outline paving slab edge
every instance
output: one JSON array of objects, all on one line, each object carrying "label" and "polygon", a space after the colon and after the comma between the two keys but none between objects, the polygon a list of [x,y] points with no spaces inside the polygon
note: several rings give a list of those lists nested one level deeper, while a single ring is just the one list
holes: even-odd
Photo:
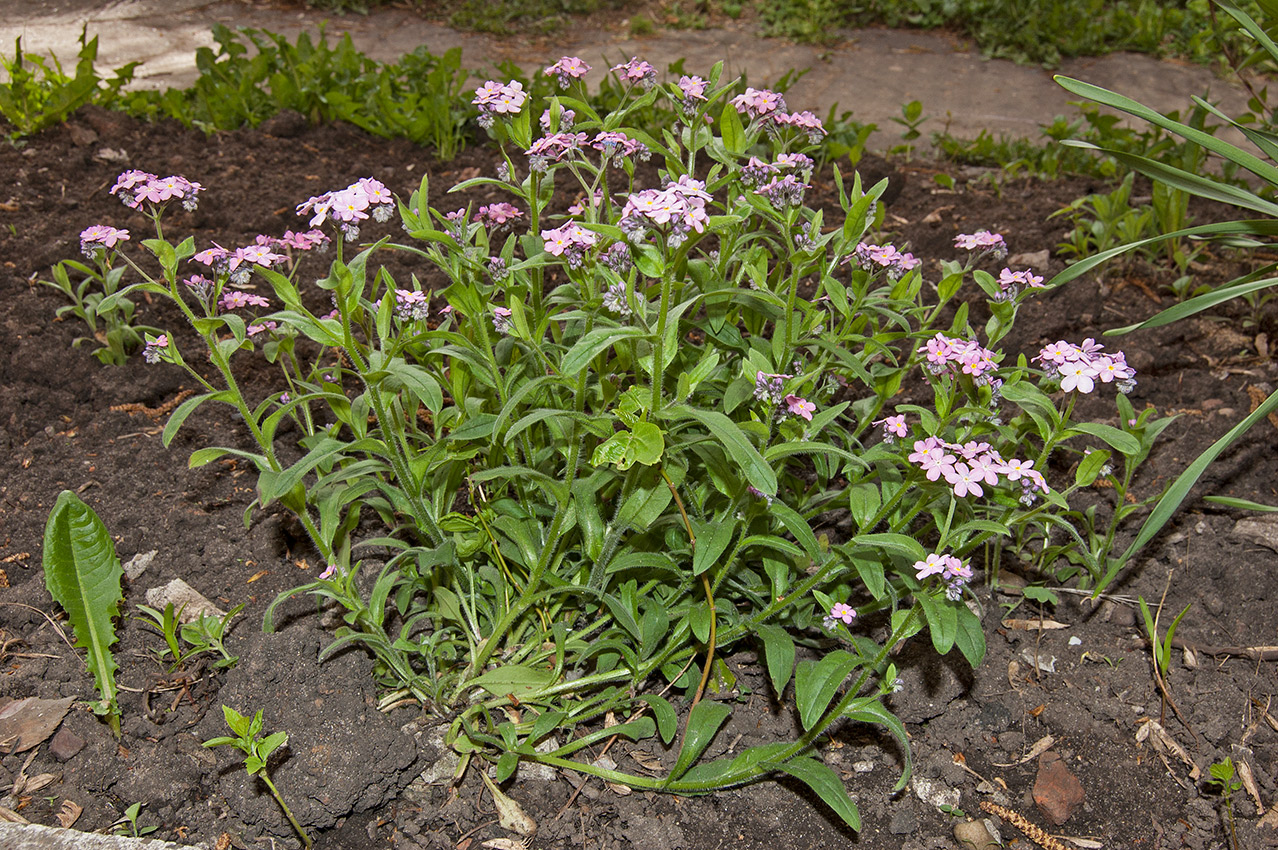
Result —
[{"label": "paving slab edge", "polygon": [[204,843],[184,845],[157,839],[139,838],[88,833],[72,829],[51,827],[35,824],[20,824],[0,822],[0,848],[7,850],[212,850],[211,845]]}]

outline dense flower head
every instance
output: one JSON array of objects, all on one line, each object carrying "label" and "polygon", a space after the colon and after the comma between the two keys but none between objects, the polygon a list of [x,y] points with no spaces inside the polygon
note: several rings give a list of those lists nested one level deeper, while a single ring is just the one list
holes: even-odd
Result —
[{"label": "dense flower head", "polygon": [[636,57],[632,57],[629,61],[612,67],[610,71],[617,72],[622,79],[628,83],[641,85],[646,89],[650,89],[655,85],[656,77],[656,70],[651,64]]},{"label": "dense flower head", "polygon": [[312,214],[309,227],[317,228],[330,218],[337,222],[344,236],[349,240],[358,234],[358,222],[365,220],[371,215],[376,221],[383,222],[390,218],[394,201],[389,191],[381,182],[371,178],[362,178],[344,189],[312,197],[297,206],[296,211],[298,215]]},{"label": "dense flower head", "polygon": [[480,206],[472,219],[487,227],[495,227],[508,228],[510,223],[523,218],[523,213],[511,204],[504,202],[496,202],[496,203]]},{"label": "dense flower head", "polygon": [[511,321],[512,311],[504,307],[494,307],[492,321],[495,331],[502,334],[508,333],[511,327]]},{"label": "dense flower head", "polygon": [[605,160],[611,159],[613,164],[620,166],[626,158],[631,158],[646,161],[650,158],[651,153],[647,146],[635,140],[620,132],[610,131],[604,131],[597,134],[591,143],[591,147],[603,153]]},{"label": "dense flower head", "polygon": [[544,172],[550,162],[559,162],[566,157],[577,156],[588,137],[586,133],[559,132],[537,139],[525,153],[530,158],[530,167],[533,171]]},{"label": "dense flower head", "polygon": [[504,85],[490,79],[475,90],[475,96],[471,103],[478,107],[480,114],[479,123],[486,128],[492,125],[495,115],[515,115],[521,110],[528,97],[520,81],[512,81]]},{"label": "dense flower head", "polygon": [[427,318],[429,307],[429,300],[427,294],[418,290],[397,289],[395,291],[395,307],[396,315],[403,321],[419,320]]},{"label": "dense flower head", "polygon": [[798,129],[806,134],[810,144],[817,144],[827,133],[821,120],[808,110],[795,113],[777,112],[771,117],[776,126],[786,126]]},{"label": "dense flower head", "polygon": [[845,258],[849,261],[854,260],[861,269],[872,273],[884,269],[893,280],[899,279],[907,272],[921,265],[921,261],[911,253],[900,251],[892,245],[876,245],[871,243],[861,242],[856,246],[854,253]]},{"label": "dense flower head", "polygon": [[205,188],[200,184],[176,175],[161,178],[152,173],[136,170],[130,170],[120,175],[109,193],[115,195],[127,206],[133,209],[141,209],[144,203],[149,203],[154,208],[160,207],[172,200],[181,200],[183,207],[188,210],[194,210],[197,205],[197,195]]},{"label": "dense flower head", "polygon": [[741,168],[740,175],[743,182],[750,188],[755,188],[779,173],[779,169],[776,165],[761,160],[751,155],[746,165]]},{"label": "dense flower head", "polygon": [[1037,489],[1047,493],[1048,486],[1042,474],[1033,468],[1033,460],[1005,459],[987,443],[974,441],[962,444],[950,443],[938,437],[928,436],[913,443],[913,451],[906,459],[919,468],[930,482],[944,479],[958,497],[984,495],[984,487],[999,486],[1001,476],[1009,482],[1019,482],[1022,489]]},{"label": "dense flower head", "polygon": [[280,247],[303,251],[318,250],[322,251],[331,242],[331,238],[318,229],[314,229],[303,232],[295,232],[287,229],[282,237],[272,240],[271,244]]},{"label": "dense flower head", "polygon": [[622,242],[615,242],[601,256],[602,262],[620,276],[626,274],[633,265],[633,258],[629,246]]},{"label": "dense flower head", "polygon": [[1007,246],[1001,234],[991,232],[987,230],[979,230],[972,234],[960,234],[955,237],[955,247],[970,251],[987,252],[1000,259],[1007,255]]},{"label": "dense flower head", "polygon": [[1045,369],[1049,380],[1059,380],[1061,390],[1089,393],[1094,389],[1097,381],[1107,384],[1113,382],[1120,392],[1129,393],[1135,386],[1135,370],[1128,365],[1123,352],[1104,353],[1104,346],[1090,337],[1077,346],[1061,339],[1044,347],[1033,360],[1041,363]]},{"label": "dense flower head", "polygon": [[104,225],[93,225],[80,232],[80,244],[81,252],[87,257],[91,258],[97,253],[106,249],[113,249],[118,243],[130,240],[129,231]]},{"label": "dense flower head", "polygon": [[746,114],[751,119],[758,119],[767,118],[777,113],[786,111],[785,101],[781,94],[768,90],[761,90],[748,87],[744,93],[732,99],[731,104],[739,112]]},{"label": "dense flower head", "polygon": [[[576,117],[575,111],[570,109],[561,109],[560,113],[559,126],[559,130],[566,130],[572,127]],[[549,133],[552,129],[552,111],[546,108],[539,119],[539,123],[544,132]]]},{"label": "dense flower head", "polygon": [[686,102],[698,101],[706,101],[705,93],[708,85],[707,81],[699,76],[682,75],[679,80],[677,86]]},{"label": "dense flower head", "polygon": [[609,285],[605,290],[602,296],[602,305],[609,311],[625,318],[632,313],[626,297],[626,287],[623,282],[618,281]]},{"label": "dense flower head", "polygon": [[944,334],[938,334],[917,351],[921,353],[926,352],[927,367],[934,375],[946,372],[971,375],[975,378],[988,380],[988,376],[997,368],[994,358],[994,352],[981,346],[975,341],[949,337]]},{"label": "dense flower head", "polygon": [[545,73],[557,80],[561,88],[567,88],[572,80],[582,78],[593,68],[578,57],[572,56],[564,56],[552,65],[545,69]]},{"label": "dense flower head", "polygon": [[939,576],[947,585],[947,597],[953,600],[960,598],[962,589],[969,582],[973,575],[971,567],[951,554],[932,553],[923,560],[916,561],[912,568],[916,570],[916,578],[922,581],[933,575]]},{"label": "dense flower head", "polygon": [[581,265],[587,251],[597,243],[597,234],[572,221],[558,228],[540,231],[545,250],[554,256],[563,256],[571,269]]},{"label": "dense flower head", "polygon": [[709,220],[706,204],[712,197],[705,190],[705,183],[687,175],[681,175],[676,181],[668,182],[662,190],[649,189],[629,194],[618,225],[634,239],[641,236],[647,226],[670,227],[670,244],[682,242],[688,232],[702,233]]},{"label": "dense flower head", "polygon": [[197,274],[183,280],[183,284],[189,288],[202,302],[207,302],[214,290],[215,286],[214,281]]},{"label": "dense flower head", "polygon": [[1044,288],[1043,276],[1035,275],[1029,270],[1013,272],[1010,268],[1005,268],[1001,271],[998,281],[1000,292],[999,300],[1012,300],[1022,288],[1029,289]]},{"label": "dense flower head", "polygon": [[251,324],[247,326],[246,333],[248,337],[253,337],[261,333],[275,330],[279,325],[273,321],[267,321],[259,324]]},{"label": "dense flower head", "polygon": [[162,334],[154,338],[148,338],[144,350],[143,355],[146,362],[152,364],[159,362],[167,352],[169,345],[169,340],[166,334]]},{"label": "dense flower head", "polygon": [[758,370],[755,375],[755,382],[754,397],[768,406],[778,406],[785,398],[784,381],[794,376],[788,374],[776,373],[768,373]]},{"label": "dense flower head", "polygon": [[252,307],[267,308],[271,305],[266,298],[255,294],[238,290],[228,289],[223,291],[222,297],[219,303],[223,309],[228,310],[244,307]]},{"label": "dense flower head", "polygon": [[809,186],[791,174],[787,174],[781,177],[775,178],[758,189],[757,192],[769,200],[778,209],[801,206],[803,200],[804,192]]}]

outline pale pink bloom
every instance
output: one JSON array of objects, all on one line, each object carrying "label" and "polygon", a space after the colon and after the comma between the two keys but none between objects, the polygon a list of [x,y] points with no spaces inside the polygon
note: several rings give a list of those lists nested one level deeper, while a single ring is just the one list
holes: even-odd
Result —
[{"label": "pale pink bloom", "polygon": [[80,235],[82,247],[92,244],[100,244],[108,248],[114,248],[117,243],[130,240],[129,231],[125,229],[119,229],[104,225],[93,225],[82,231]]},{"label": "pale pink bloom", "polygon": [[269,307],[269,301],[264,297],[254,294],[237,290],[227,290],[223,294],[220,304],[223,309],[234,309],[242,307]]},{"label": "pale pink bloom", "polygon": [[945,472],[946,481],[951,485],[956,496],[961,497],[971,495],[979,497],[983,495],[983,489],[980,484],[985,476],[964,463],[957,463]]},{"label": "pale pink bloom", "polygon": [[787,394],[784,399],[790,413],[800,417],[808,421],[812,421],[812,415],[816,409],[815,404],[792,394]]},{"label": "pale pink bloom", "polygon": [[916,570],[916,579],[923,580],[932,575],[940,575],[945,572],[948,565],[947,560],[948,556],[937,553],[927,555],[924,560],[916,561],[912,568]]},{"label": "pale pink bloom", "polygon": [[1060,385],[1062,390],[1069,391],[1076,390],[1085,394],[1091,392],[1095,385],[1094,379],[1097,374],[1090,366],[1080,361],[1074,361],[1060,366],[1061,380]]},{"label": "pale pink bloom", "polygon": [[841,621],[845,624],[850,625],[857,616],[857,612],[850,606],[845,603],[836,603],[831,607],[829,615],[831,619]]}]

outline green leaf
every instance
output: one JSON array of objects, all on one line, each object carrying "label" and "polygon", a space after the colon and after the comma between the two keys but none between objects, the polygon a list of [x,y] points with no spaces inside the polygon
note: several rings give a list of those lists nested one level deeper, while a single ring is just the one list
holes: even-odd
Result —
[{"label": "green leaf", "polygon": [[1221,496],[1208,495],[1203,497],[1205,501],[1236,509],[1264,512],[1273,512],[1278,511],[1278,506],[1267,505],[1240,498]]},{"label": "green leaf", "polygon": [[776,696],[780,699],[793,673],[796,653],[794,641],[785,629],[774,625],[759,625],[756,630],[763,642],[766,668]]},{"label": "green leaf", "polygon": [[731,542],[734,533],[736,529],[735,524],[723,517],[715,521],[703,522],[695,519],[691,520],[696,538],[696,545],[694,550],[692,571],[694,576],[699,576],[715,564]]},{"label": "green leaf", "polygon": [[554,682],[554,674],[552,670],[538,668],[536,669],[520,665],[506,665],[486,673],[470,681],[470,685],[482,688],[495,696],[502,697],[513,694],[520,699],[534,695]]},{"label": "green leaf", "polygon": [[563,375],[574,377],[584,369],[598,355],[623,339],[632,338],[644,335],[641,329],[628,327],[620,328],[600,328],[591,331],[578,340],[564,356],[560,364],[560,371]]},{"label": "green leaf", "polygon": [[636,462],[651,466],[659,462],[664,452],[665,446],[663,433],[659,427],[649,422],[637,421],[631,430],[616,433],[603,443],[596,447],[591,459],[592,465],[599,466],[610,463],[616,464],[619,469],[627,470]]},{"label": "green leaf", "polygon": [[920,543],[912,537],[892,532],[859,535],[854,538],[854,543],[860,547],[869,547],[902,554],[914,561],[922,560],[926,557],[926,553]]},{"label": "green leaf", "polygon": [[1112,426],[1092,422],[1072,423],[1071,430],[1089,434],[1102,440],[1124,455],[1130,457],[1138,454],[1141,450],[1140,441],[1133,435]]},{"label": "green leaf", "polygon": [[955,606],[937,600],[924,589],[915,595],[919,602],[928,625],[934,647],[940,655],[947,654],[953,646],[956,638],[958,626]]},{"label": "green leaf", "polygon": [[804,729],[810,729],[822,716],[837,691],[849,674],[860,662],[859,658],[844,650],[833,650],[817,661],[806,660],[799,663],[795,672],[795,699]]},{"label": "green leaf", "polygon": [[694,418],[706,427],[712,438],[722,444],[734,462],[740,467],[748,483],[767,496],[775,496],[777,489],[777,479],[772,469],[755,448],[738,425],[722,413],[676,404],[670,411],[679,418]]},{"label": "green leaf", "polygon": [[419,402],[434,414],[438,414],[443,406],[443,397],[441,388],[435,379],[425,368],[411,364],[398,357],[387,361],[383,367],[387,373],[383,384],[388,389],[395,390],[401,387],[409,391]]},{"label": "green leaf", "polygon": [[678,757],[664,784],[669,784],[683,775],[702,754],[731,712],[730,708],[725,704],[708,700],[703,700],[693,707],[689,714],[682,744]]},{"label": "green leaf", "polygon": [[912,774],[911,743],[903,723],[893,714],[886,709],[877,698],[865,698],[854,702],[844,714],[848,719],[885,726],[901,744],[901,749],[905,762],[902,774],[893,790],[897,792],[905,788]]},{"label": "green leaf", "polygon": [[851,829],[859,831],[861,827],[859,812],[843,783],[832,769],[824,763],[809,757],[799,757],[786,762],[764,762],[765,766],[788,774],[800,780],[815,792]]},{"label": "green leaf", "polygon": [[730,101],[725,101],[719,120],[721,138],[726,149],[735,156],[739,156],[746,151],[746,139],[743,126],[739,114]]},{"label": "green leaf", "polygon": [[71,491],[65,490],[59,494],[45,527],[43,546],[43,568],[45,584],[52,597],[66,612],[76,638],[75,646],[88,650],[86,663],[92,675],[114,733],[119,736],[119,713],[115,675],[117,667],[109,648],[117,641],[112,621],[119,614],[118,603],[122,601],[121,580],[123,573],[110,534],[97,514]]},{"label": "green leaf", "polygon": [[1110,452],[1103,450],[1095,450],[1085,456],[1079,464],[1075,473],[1075,481],[1078,486],[1083,487],[1090,486],[1100,476],[1102,468],[1107,464],[1110,458]]},{"label": "green leaf", "polygon": [[655,719],[658,731],[664,743],[669,744],[677,731],[678,720],[677,715],[672,705],[663,697],[653,694],[639,696],[640,700],[648,704],[652,711]]},{"label": "green leaf", "polygon": [[986,644],[980,620],[966,605],[960,605],[956,608],[958,616],[955,644],[974,670],[980,665],[984,657],[986,649]]}]

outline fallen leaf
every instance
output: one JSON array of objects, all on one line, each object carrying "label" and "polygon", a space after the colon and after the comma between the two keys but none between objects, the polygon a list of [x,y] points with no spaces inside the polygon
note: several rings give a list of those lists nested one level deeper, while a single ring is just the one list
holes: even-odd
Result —
[{"label": "fallen leaf", "polygon": [[13,810],[0,805],[0,821],[21,824],[31,823]]},{"label": "fallen leaf", "polygon": [[1018,760],[1014,762],[1006,764],[993,763],[996,767],[1009,767],[1023,764],[1036,758],[1055,744],[1055,738],[1051,735],[1047,735],[1035,742],[1027,753]]},{"label": "fallen leaf", "polygon": [[483,842],[480,846],[494,850],[528,850],[528,845],[526,841],[506,838],[497,838]]},{"label": "fallen leaf", "polygon": [[516,833],[522,836],[529,837],[536,833],[537,827],[535,820],[526,814],[518,803],[503,793],[488,776],[486,772],[481,771],[479,775],[493,797],[498,816],[498,823],[502,828]]},{"label": "fallen leaf", "polygon": [[1259,814],[1264,815],[1266,810],[1261,799],[1258,787],[1250,763],[1243,758],[1239,757],[1234,759],[1239,778],[1247,792],[1254,800]]},{"label": "fallen leaf", "polygon": [[1056,836],[1066,840],[1084,850],[1101,850],[1104,846],[1102,842],[1096,840],[1079,837],[1069,836]]},{"label": "fallen leaf", "polygon": [[60,811],[57,815],[57,820],[63,828],[70,828],[79,818],[83,810],[83,808],[71,800],[64,800]]},{"label": "fallen leaf", "polygon": [[646,770],[657,772],[661,770],[663,766],[661,759],[649,753],[642,751],[631,751],[630,756],[642,767]]},{"label": "fallen leaf", "polygon": [[245,583],[252,583],[260,579],[269,574],[269,570],[263,570],[256,573],[252,576],[247,579]]},{"label": "fallen leaf", "polygon": [[1160,723],[1151,719],[1141,726],[1136,735],[1137,743],[1143,743],[1147,740],[1151,740],[1156,750],[1162,755],[1174,755],[1190,768],[1189,775],[1191,780],[1196,781],[1201,775],[1201,771],[1185,750],[1166,730]]},{"label": "fallen leaf", "polygon": [[51,736],[58,727],[75,698],[71,697],[55,700],[45,700],[29,697],[17,700],[0,701],[0,753],[24,752],[38,745]]},{"label": "fallen leaf", "polygon": [[1002,621],[1002,625],[1006,628],[1014,630],[1056,630],[1070,628],[1069,624],[1047,619],[1042,620],[1038,619],[1020,619],[1010,618]]},{"label": "fallen leaf", "polygon": [[943,219],[941,213],[954,209],[954,205],[948,205],[939,207],[926,215],[921,219],[921,223],[931,224],[940,222]]}]

